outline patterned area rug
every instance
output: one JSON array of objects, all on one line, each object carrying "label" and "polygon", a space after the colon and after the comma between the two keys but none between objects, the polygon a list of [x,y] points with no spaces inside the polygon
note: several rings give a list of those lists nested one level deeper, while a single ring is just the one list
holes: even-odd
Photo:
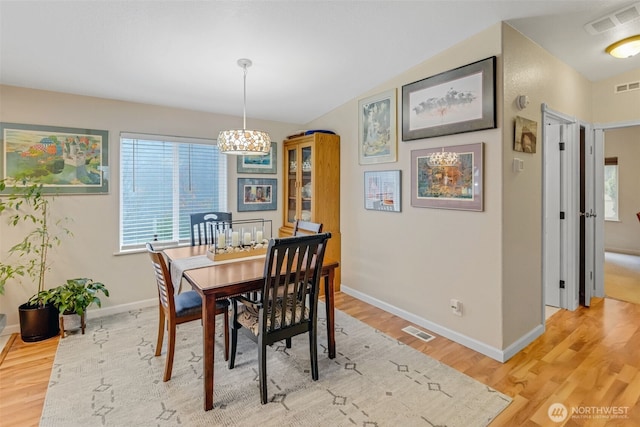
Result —
[{"label": "patterned area rug", "polygon": [[319,381],[311,380],[307,335],[294,338],[291,350],[280,344],[269,348],[267,369],[269,404],[260,405],[257,372],[257,346],[240,333],[235,368],[228,371],[223,355],[222,340],[216,340],[214,410],[203,411],[202,354],[201,324],[196,321],[178,326],[176,351],[171,381],[162,383],[165,356],[154,357],[158,309],[146,309],[102,318],[89,319],[86,335],[72,334],[59,343],[40,426],[244,426],[248,425],[277,426],[485,426],[511,402],[510,398],[336,310],[336,327],[337,357],[332,361],[326,356],[326,319],[319,319]]}]

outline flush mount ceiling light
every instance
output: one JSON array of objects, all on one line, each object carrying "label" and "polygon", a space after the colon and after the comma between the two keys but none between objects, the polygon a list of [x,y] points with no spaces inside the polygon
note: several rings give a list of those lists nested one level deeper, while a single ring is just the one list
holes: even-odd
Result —
[{"label": "flush mount ceiling light", "polygon": [[635,35],[614,43],[606,48],[605,51],[611,55],[617,58],[626,58],[634,56],[640,52],[640,35]]},{"label": "flush mount ceiling light", "polygon": [[225,154],[244,155],[264,155],[269,154],[270,150],[271,142],[269,135],[265,132],[246,129],[246,82],[247,68],[252,65],[252,61],[248,59],[239,59],[237,63],[244,71],[244,86],[243,129],[225,130],[219,133],[217,144],[220,151]]}]

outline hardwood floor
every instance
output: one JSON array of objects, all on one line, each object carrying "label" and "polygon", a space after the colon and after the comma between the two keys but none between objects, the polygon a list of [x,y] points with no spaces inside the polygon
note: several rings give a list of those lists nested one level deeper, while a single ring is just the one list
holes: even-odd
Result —
[{"label": "hardwood floor", "polygon": [[[430,342],[426,343],[400,330],[411,323],[340,292],[336,297],[337,308],[418,350],[512,397],[513,403],[492,422],[490,426],[574,426],[578,425],[599,426],[640,426],[640,355],[640,305],[609,299],[595,299],[590,309],[582,307],[574,312],[561,310],[548,320],[546,333],[504,364],[498,362],[440,336]],[[0,426],[38,426],[58,338],[37,343],[26,344],[17,337],[0,368]],[[617,411],[626,412],[625,418],[615,418],[606,415],[590,418],[569,418],[556,424],[547,416],[548,407],[555,403],[562,403],[570,410],[575,407],[581,411],[610,411],[614,406]]]}]

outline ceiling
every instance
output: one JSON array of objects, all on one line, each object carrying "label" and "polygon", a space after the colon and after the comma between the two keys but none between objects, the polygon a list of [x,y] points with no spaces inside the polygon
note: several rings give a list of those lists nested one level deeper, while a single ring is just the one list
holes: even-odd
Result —
[{"label": "ceiling", "polygon": [[614,59],[604,53],[604,47],[621,38],[640,33],[640,18],[597,35],[588,34],[583,25],[637,2],[608,0],[412,1],[176,1],[108,1],[102,0],[60,1],[0,1],[0,83],[10,85],[240,116],[243,109],[243,73],[235,61],[244,57],[254,61],[247,75],[247,117],[256,118],[301,124],[307,123],[457,43],[501,21],[507,22],[592,81],[599,81],[640,67],[640,55],[626,60]]}]

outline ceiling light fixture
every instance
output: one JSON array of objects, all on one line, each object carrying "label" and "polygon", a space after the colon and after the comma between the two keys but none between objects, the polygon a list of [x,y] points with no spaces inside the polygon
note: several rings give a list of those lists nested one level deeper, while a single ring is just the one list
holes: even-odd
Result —
[{"label": "ceiling light fixture", "polygon": [[271,141],[269,136],[266,132],[246,129],[246,82],[247,68],[252,65],[252,61],[248,59],[239,59],[237,63],[244,71],[244,96],[243,119],[243,129],[225,130],[219,133],[217,144],[220,151],[225,154],[244,155],[265,155],[270,153]]},{"label": "ceiling light fixture", "polygon": [[640,52],[640,35],[635,35],[614,43],[606,48],[605,51],[611,55],[617,58],[626,58],[634,56]]}]

